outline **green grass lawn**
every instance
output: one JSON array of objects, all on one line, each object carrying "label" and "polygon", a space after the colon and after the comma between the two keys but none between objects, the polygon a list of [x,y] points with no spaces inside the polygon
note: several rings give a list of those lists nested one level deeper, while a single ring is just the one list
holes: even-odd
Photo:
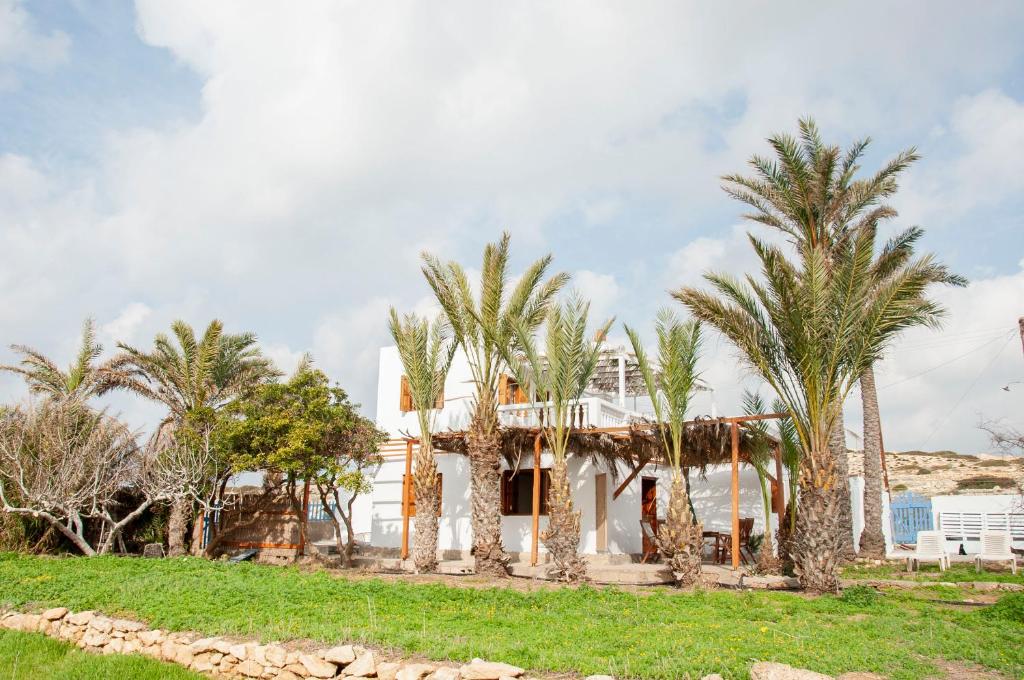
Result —
[{"label": "green grass lawn", "polygon": [[831,674],[857,670],[876,671],[895,679],[930,677],[935,659],[976,663],[1019,679],[1024,673],[1024,594],[1010,594],[993,607],[967,609],[945,602],[962,596],[956,588],[878,594],[867,588],[850,589],[841,597],[810,598],[790,593],[730,592],[679,593],[664,589],[634,593],[610,588],[544,588],[525,592],[514,588],[472,588],[365,578],[250,564],[231,565],[194,559],[154,560],[115,558],[41,558],[0,555],[0,602],[25,608],[61,605],[76,610],[92,609],[146,621],[153,627],[258,637],[265,641],[309,638],[320,641],[360,641],[444,660],[465,661],[475,656],[517,664],[538,671],[570,671],[645,678],[692,678],[716,671],[733,678],[744,677],[755,660],[774,660]]},{"label": "green grass lawn", "polygon": [[853,579],[894,579],[924,581],[936,581],[957,583],[974,582],[994,582],[1024,584],[1024,569],[1019,569],[1015,576],[1009,570],[995,571],[987,569],[977,573],[973,564],[960,564],[954,563],[949,570],[940,571],[937,564],[923,564],[916,572],[907,572],[904,564],[885,564],[877,566],[853,565],[843,568],[842,577]]},{"label": "green grass lawn", "polygon": [[60,678],[64,680],[199,680],[202,676],[180,667],[139,656],[99,656],[81,651],[70,645],[40,635],[0,630],[0,678],[7,680],[41,680],[45,678]]}]

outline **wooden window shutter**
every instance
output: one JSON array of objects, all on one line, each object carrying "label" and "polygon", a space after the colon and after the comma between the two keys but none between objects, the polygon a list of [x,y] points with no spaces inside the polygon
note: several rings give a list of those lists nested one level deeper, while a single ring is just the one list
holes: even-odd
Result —
[{"label": "wooden window shutter", "polygon": [[513,506],[513,497],[514,493],[511,481],[511,471],[506,470],[502,472],[500,495],[502,515],[508,515],[512,514]]},{"label": "wooden window shutter", "polygon": [[498,392],[498,401],[499,405],[506,405],[511,403],[509,398],[508,389],[509,376],[505,374],[501,374],[499,377]]},{"label": "wooden window shutter", "polygon": [[402,375],[401,379],[400,398],[400,412],[409,412],[414,410],[412,395],[407,375]]},{"label": "wooden window shutter", "polygon": [[[407,484],[406,475],[403,475],[403,489],[406,489],[409,496],[409,517],[416,517],[416,501],[415,486],[413,480],[409,479]],[[437,473],[436,480],[436,490],[438,498],[438,505],[437,516],[441,517],[441,502],[443,498],[442,494],[443,486],[443,473]]]}]

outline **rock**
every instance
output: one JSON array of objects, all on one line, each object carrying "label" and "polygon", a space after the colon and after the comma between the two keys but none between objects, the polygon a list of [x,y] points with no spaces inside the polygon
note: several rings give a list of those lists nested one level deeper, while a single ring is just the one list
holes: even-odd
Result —
[{"label": "rock", "polygon": [[297,675],[288,670],[282,669],[276,677],[280,680],[300,680],[300,676]]},{"label": "rock", "polygon": [[209,653],[204,653],[195,657],[191,665],[192,670],[201,673],[209,673],[214,670],[215,666]]},{"label": "rock", "polygon": [[164,632],[158,629],[154,630],[141,631],[137,634],[137,638],[140,642],[142,644],[147,646],[162,642]]},{"label": "rock", "polygon": [[265,669],[259,664],[252,660],[244,660],[232,669],[236,672],[236,673],[245,677],[257,678],[262,676]]},{"label": "rock", "polygon": [[304,666],[297,662],[298,656],[296,654],[296,662],[288,664],[283,670],[290,672],[299,677],[307,678],[309,674]]},{"label": "rock", "polygon": [[176,653],[174,657],[174,662],[185,667],[189,667],[192,664],[194,657],[192,650],[188,646],[182,645],[176,645]]},{"label": "rock", "polygon": [[[583,680],[616,680],[612,676],[604,675],[592,675],[587,677]],[[701,680],[706,680],[705,678]]]},{"label": "rock", "polygon": [[202,638],[190,644],[193,653],[197,655],[215,651],[219,651],[215,644],[219,640],[216,638]]},{"label": "rock", "polygon": [[758,662],[751,667],[750,674],[751,680],[833,680],[831,676],[826,675],[803,669],[799,669],[785,664],[770,662]]},{"label": "rock", "polygon": [[1,621],[3,627],[12,630],[21,630],[22,624],[24,620],[22,614],[14,614],[6,617]]},{"label": "rock", "polygon": [[107,634],[93,629],[88,629],[81,640],[84,647],[93,647],[97,648],[105,646],[111,641],[111,637]]},{"label": "rock", "polygon": [[165,639],[162,644],[160,650],[160,657],[167,661],[173,662],[177,654],[178,645],[172,639]]},{"label": "rock", "polygon": [[108,644],[104,647],[103,654],[118,654],[124,652],[124,644],[123,640],[115,638],[110,640]]},{"label": "rock", "polygon": [[434,666],[428,664],[412,663],[402,667],[397,671],[396,680],[421,680],[429,675],[435,670]]},{"label": "rock", "polygon": [[885,676],[870,672],[856,671],[858,672],[849,672],[837,676],[837,680],[886,680]]},{"label": "rock", "polygon": [[712,674],[710,674],[703,677],[701,680],[724,680],[720,674],[716,673]]},{"label": "rock", "polygon": [[83,626],[89,624],[91,620],[95,617],[95,612],[91,610],[89,610],[73,614],[67,617],[67,622],[76,625],[81,625]]},{"label": "rock", "polygon": [[98,616],[91,619],[88,625],[89,628],[96,630],[102,633],[109,633],[113,631],[113,622],[109,619],[105,617],[98,617]]},{"label": "rock", "polygon": [[398,663],[388,662],[381,662],[383,663],[378,663],[376,668],[378,680],[396,680],[397,672],[401,669],[402,665]]},{"label": "rock", "polygon": [[326,661],[341,665],[346,665],[355,661],[356,657],[356,653],[351,645],[343,645],[330,648],[323,652],[323,657]]},{"label": "rock", "polygon": [[303,654],[298,657],[300,663],[312,677],[319,678],[333,678],[337,672],[337,665],[308,654]]},{"label": "rock", "polygon": [[460,672],[459,669],[450,667],[442,667],[435,670],[428,678],[428,680],[459,680],[460,676]]},{"label": "rock", "polygon": [[[278,668],[283,668],[287,663],[287,650],[277,645],[267,645],[264,650],[264,656],[268,665]],[[331,661],[331,659],[326,660]]]},{"label": "rock", "polygon": [[237,645],[231,645],[228,650],[228,653],[240,661],[244,661],[248,659],[248,650],[246,645],[239,644]]},{"label": "rock", "polygon": [[261,665],[267,665],[265,653],[265,647],[251,643],[246,645],[248,653],[248,657]]},{"label": "rock", "polygon": [[114,630],[126,633],[137,633],[146,629],[146,625],[140,622],[123,619],[116,619],[111,622]]},{"label": "rock", "polygon": [[367,650],[357,655],[357,658],[343,670],[342,674],[346,676],[357,677],[369,677],[374,675],[376,671],[376,666],[373,652]]},{"label": "rock", "polygon": [[55,621],[63,619],[68,613],[68,608],[58,607],[45,610],[42,614],[42,618],[43,618],[49,621]]},{"label": "rock", "polygon": [[523,669],[509,664],[483,661],[475,658],[471,663],[463,666],[460,670],[461,677],[465,680],[500,680],[503,676],[514,677],[518,677],[524,673]]}]

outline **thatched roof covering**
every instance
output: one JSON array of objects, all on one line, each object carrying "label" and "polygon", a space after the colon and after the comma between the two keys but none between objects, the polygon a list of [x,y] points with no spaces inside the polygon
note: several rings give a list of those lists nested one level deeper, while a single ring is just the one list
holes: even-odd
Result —
[{"label": "thatched roof covering", "polygon": [[[576,456],[583,456],[607,469],[614,477],[618,471],[618,462],[623,462],[630,470],[647,463],[664,464],[666,460],[659,427],[656,423],[637,423],[623,428],[581,428],[573,430],[569,437],[568,454]],[[731,428],[739,426],[718,420],[707,419],[688,423],[683,441],[684,451],[683,465],[703,474],[708,467],[731,463]],[[519,461],[533,453],[537,429],[520,427],[500,427],[502,454],[510,466],[518,468]],[[462,454],[468,453],[467,431],[447,431],[433,434],[432,440],[436,449]],[[740,460],[746,462],[759,435],[740,426]]]}]

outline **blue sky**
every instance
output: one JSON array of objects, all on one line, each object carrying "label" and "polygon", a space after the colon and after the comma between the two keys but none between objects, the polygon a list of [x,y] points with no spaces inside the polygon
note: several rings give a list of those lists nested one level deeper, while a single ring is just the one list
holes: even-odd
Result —
[{"label": "blue sky", "polygon": [[[870,170],[907,145],[916,145],[925,157],[904,180],[896,226],[919,224],[927,229],[926,247],[973,281],[969,289],[938,293],[951,311],[944,331],[910,333],[878,372],[888,446],[982,451],[988,444],[976,426],[981,416],[1021,423],[1024,387],[1000,388],[1024,375],[1024,357],[1010,334],[1024,309],[1024,50],[1019,37],[1024,11],[1020,3],[918,3],[809,6],[805,3],[658,4],[580,3],[452,3],[426,11],[417,3],[0,2],[0,343],[0,362],[12,359],[5,345],[18,341],[70,359],[82,318],[94,315],[110,349],[118,339],[141,345],[179,316],[198,326],[217,316],[232,329],[254,330],[285,369],[305,351],[372,410],[378,347],[387,341],[384,315],[389,304],[426,311],[431,304],[416,261],[424,247],[473,265],[483,243],[510,229],[517,266],[549,250],[601,313],[649,329],[657,307],[671,304],[665,290],[698,280],[707,268],[741,271],[753,266],[739,207],[719,190],[719,175],[740,170],[771,133],[794,130],[798,116],[815,115],[827,138],[843,145],[868,134],[874,141],[864,165]],[[735,410],[746,378],[728,346],[711,338],[704,365],[719,411]],[[112,405],[140,428],[159,415],[153,408],[122,397]],[[0,377],[0,397],[20,398],[22,385]],[[847,410],[851,430],[859,430],[856,392]]]}]

